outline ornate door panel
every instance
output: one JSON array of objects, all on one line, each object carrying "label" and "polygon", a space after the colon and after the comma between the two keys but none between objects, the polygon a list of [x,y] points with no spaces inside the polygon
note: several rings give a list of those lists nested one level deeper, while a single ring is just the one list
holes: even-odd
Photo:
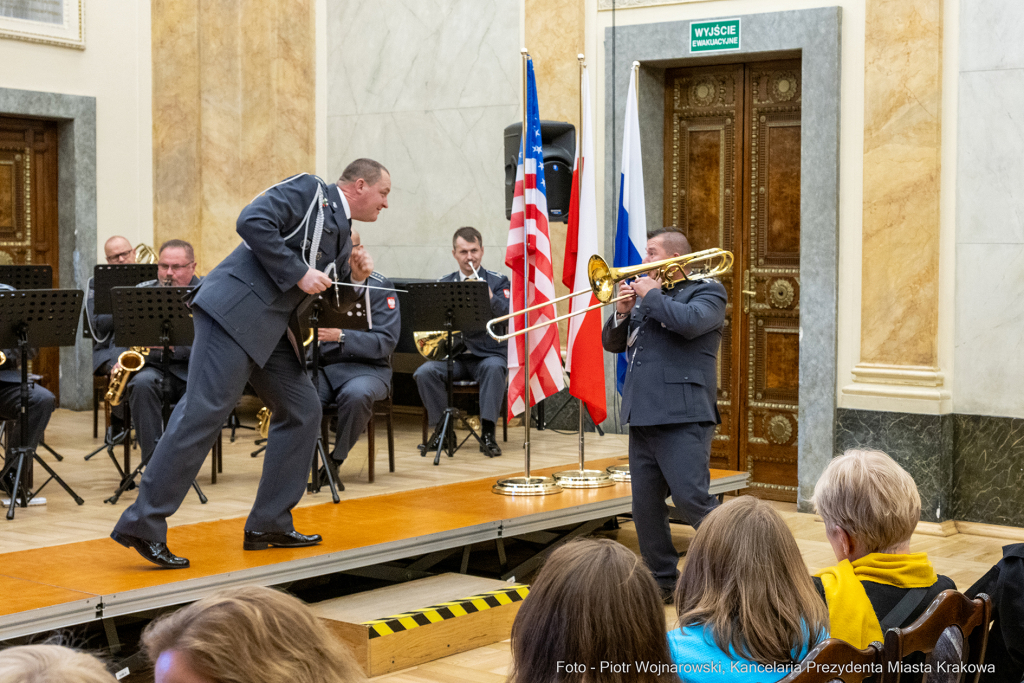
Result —
[{"label": "ornate door panel", "polygon": [[744,281],[743,305],[746,347],[741,364],[746,377],[746,389],[741,399],[745,424],[745,437],[741,441],[740,458],[752,475],[754,493],[775,499],[796,501],[799,360],[800,126],[801,81],[799,60],[748,65],[745,122],[750,142],[746,156],[744,214],[747,218],[745,258],[737,260],[737,271]]},{"label": "ornate door panel", "polygon": [[[53,270],[55,287],[59,286],[58,278],[59,266],[57,211],[57,123],[41,120],[0,117],[0,264],[50,264]],[[32,363],[31,370],[43,376],[42,384],[59,397],[59,349],[44,349]]]},{"label": "ornate door panel", "polygon": [[665,223],[683,229],[695,250],[716,246],[732,251],[736,258],[733,274],[723,280],[729,294],[725,331],[719,357],[719,409],[723,419],[712,446],[712,466],[749,470],[752,476],[752,494],[795,501],[796,489],[799,333],[800,60],[787,61],[670,70],[666,72]]},{"label": "ornate door panel", "polygon": [[[743,65],[731,65],[670,70],[666,72],[666,121],[665,222],[683,230],[695,251],[718,246],[738,254],[737,234],[744,227],[738,207],[743,165],[742,158],[744,128],[742,124],[744,77]],[[738,440],[742,432],[735,401],[740,388],[737,362],[742,350],[735,314],[742,287],[733,274],[722,279],[729,295],[723,339],[718,358],[718,405],[722,420],[712,445],[712,467],[740,469]]]}]

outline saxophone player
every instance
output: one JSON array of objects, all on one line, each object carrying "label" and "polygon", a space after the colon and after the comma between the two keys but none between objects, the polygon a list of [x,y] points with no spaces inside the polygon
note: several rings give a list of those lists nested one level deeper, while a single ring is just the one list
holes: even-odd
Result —
[{"label": "saxophone player", "polygon": [[[20,444],[35,451],[44,433],[55,404],[54,395],[37,383],[39,376],[29,375],[30,382],[26,418],[27,443]],[[4,349],[1,355],[6,356],[0,366],[0,420],[17,420],[21,412],[20,389],[20,357],[17,349]],[[8,494],[12,493],[15,471],[7,469],[11,449],[6,449],[3,475],[0,479],[0,487]],[[17,445],[21,433],[19,424],[10,433],[12,446]],[[0,283],[0,291],[13,291],[13,287]]]},{"label": "saxophone player", "polygon": [[[147,461],[154,451],[157,440],[163,431],[162,413],[164,376],[162,370],[162,347],[152,347],[145,357],[145,364],[130,377],[127,387],[128,402],[135,427],[143,461]],[[158,261],[158,279],[140,283],[138,287],[169,286],[196,286],[200,280],[195,274],[196,265],[193,246],[185,240],[168,240],[160,247]],[[175,403],[180,400],[186,389],[191,346],[171,347],[171,356],[168,367],[168,387],[170,403]],[[121,368],[116,361],[112,369],[112,375]]]}]

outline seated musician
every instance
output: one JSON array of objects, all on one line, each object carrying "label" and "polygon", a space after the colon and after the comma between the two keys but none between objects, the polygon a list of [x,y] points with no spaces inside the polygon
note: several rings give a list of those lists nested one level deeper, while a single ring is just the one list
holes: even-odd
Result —
[{"label": "seated musician", "polygon": [[[325,408],[334,402],[337,406],[337,438],[330,460],[335,469],[342,464],[371,418],[374,402],[387,398],[390,390],[391,376],[390,357],[397,343],[401,322],[397,293],[383,289],[369,289],[371,330],[343,330],[336,328],[320,328],[318,337],[321,343],[318,387],[320,399]],[[367,282],[371,287],[393,288],[391,281],[374,271]],[[352,229],[353,255],[362,248],[359,233]],[[335,477],[340,489],[344,488],[340,481]]]},{"label": "seated musician", "polygon": [[[95,376],[108,376],[116,363],[119,352],[124,350],[113,346],[113,331],[114,327],[113,316],[109,313],[97,315],[94,308],[95,292],[94,278],[89,278],[86,302],[87,314],[93,341],[93,371]],[[116,235],[107,240],[104,245],[104,251],[107,264],[113,265],[136,264],[136,254],[127,238]],[[118,405],[112,410],[111,417],[112,430],[115,435],[123,430],[123,409]]]},{"label": "seated musician", "polygon": [[[150,457],[163,430],[162,416],[164,375],[162,369],[162,347],[151,347],[145,358],[145,365],[133,374],[127,385],[128,400],[144,462]],[[192,244],[182,240],[169,240],[160,247],[158,261],[158,279],[140,283],[138,287],[170,286],[181,287],[197,285],[200,280],[195,274],[196,266]],[[171,346],[171,357],[168,365],[169,375],[167,384],[170,404],[174,404],[185,394],[191,346]],[[115,362],[113,371],[121,367]],[[118,355],[126,349],[116,349]]]},{"label": "seated musician", "polygon": [[[479,395],[482,438],[481,451],[489,457],[501,456],[501,450],[495,438],[495,426],[505,393],[507,369],[507,343],[494,341],[484,330],[476,333],[464,335],[466,350],[455,358],[453,377],[455,381],[473,379],[479,384]],[[461,227],[455,233],[453,239],[453,255],[459,265],[459,270],[440,279],[441,283],[481,279],[487,282],[493,317],[506,315],[509,309],[510,285],[508,277],[481,267],[484,250],[481,233],[473,227]],[[442,361],[429,361],[417,369],[414,376],[421,399],[427,411],[428,422],[435,427],[433,434],[426,444],[420,444],[421,451],[436,450],[439,445],[443,414],[447,406],[446,363]]]},{"label": "seated musician", "polygon": [[[10,442],[12,446],[20,443],[20,424],[16,423],[21,411],[21,397],[20,393],[21,379],[19,349],[3,349],[5,361],[0,367],[0,420],[10,420]],[[32,449],[36,449],[44,433],[55,405],[55,396],[37,383],[39,376],[30,374],[29,377],[26,431],[27,439],[25,446]],[[12,450],[8,448],[5,452],[5,469],[0,485],[9,495],[12,491],[15,475],[14,471],[6,469],[12,457]],[[14,291],[11,286],[0,283],[0,291]]]}]

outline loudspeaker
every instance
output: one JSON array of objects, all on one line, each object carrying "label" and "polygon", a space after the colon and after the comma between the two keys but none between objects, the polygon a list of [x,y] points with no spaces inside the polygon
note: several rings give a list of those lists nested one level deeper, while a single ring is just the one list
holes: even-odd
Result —
[{"label": "loudspeaker", "polygon": [[[545,184],[549,221],[567,222],[571,195],[573,168],[576,143],[574,126],[566,122],[540,121],[544,163]],[[504,130],[505,189],[505,211],[507,220],[511,218],[512,205],[522,126],[522,122],[506,126]]]}]

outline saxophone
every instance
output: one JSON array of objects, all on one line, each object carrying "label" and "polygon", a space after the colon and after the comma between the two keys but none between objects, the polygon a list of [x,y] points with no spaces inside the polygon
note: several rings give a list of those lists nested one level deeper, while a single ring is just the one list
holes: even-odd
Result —
[{"label": "saxophone", "polygon": [[270,422],[272,417],[271,412],[267,407],[263,407],[257,412],[258,426],[257,431],[261,439],[267,439],[269,434]]},{"label": "saxophone", "polygon": [[112,375],[105,399],[111,406],[117,406],[122,402],[124,392],[132,373],[141,369],[145,364],[145,356],[149,354],[149,347],[130,347],[119,355],[117,362],[120,366]]}]

